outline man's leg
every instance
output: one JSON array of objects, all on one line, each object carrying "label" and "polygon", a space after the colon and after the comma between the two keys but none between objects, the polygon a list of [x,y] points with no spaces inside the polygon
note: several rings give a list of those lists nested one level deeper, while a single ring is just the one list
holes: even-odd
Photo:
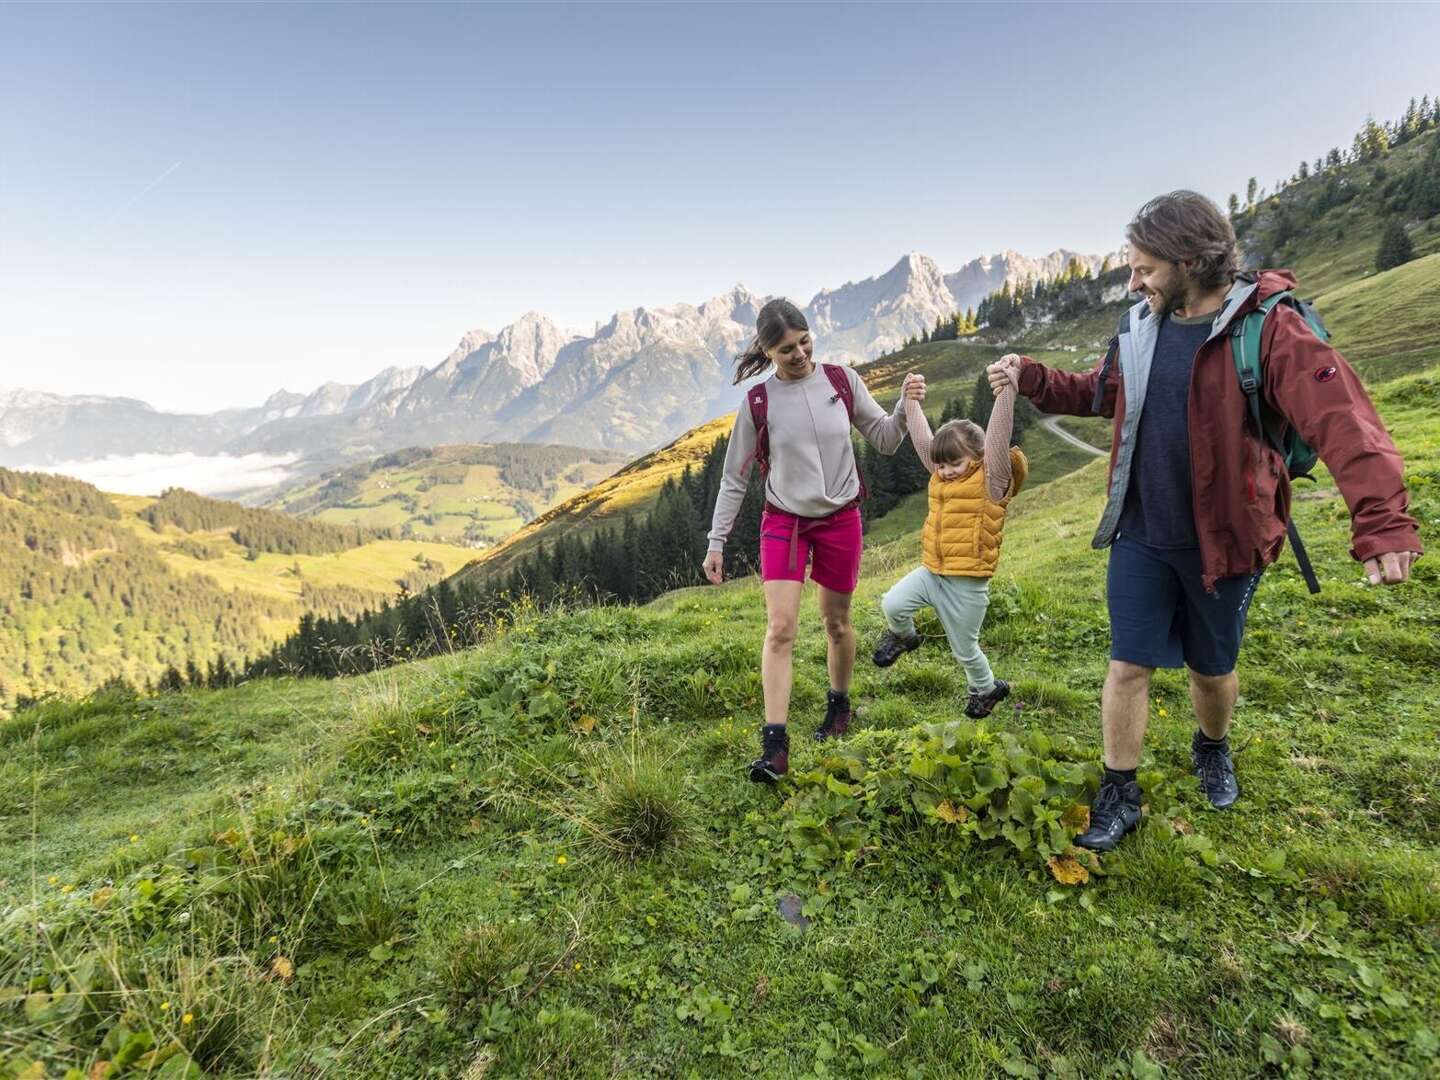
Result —
[{"label": "man's leg", "polygon": [[1153,668],[1119,660],[1111,660],[1102,693],[1102,721],[1105,767],[1118,772],[1137,769],[1148,722],[1148,694]]},{"label": "man's leg", "polygon": [[1111,851],[1123,837],[1141,823],[1141,795],[1136,775],[1148,719],[1148,695],[1152,671],[1159,666],[1181,666],[1182,650],[1177,628],[1180,588],[1176,574],[1160,552],[1121,537],[1112,546],[1107,578],[1107,598],[1111,627],[1111,660],[1102,694],[1102,724],[1105,772],[1091,808],[1090,828],[1075,839],[1078,845],[1097,851]]},{"label": "man's leg", "polygon": [[1219,741],[1227,736],[1231,723],[1234,707],[1238,697],[1238,677],[1234,671],[1218,676],[1204,675],[1189,668],[1189,685],[1192,704],[1200,731],[1210,740]]},{"label": "man's leg", "polygon": [[1240,792],[1228,739],[1234,709],[1238,696],[1238,679],[1235,671],[1249,607],[1260,577],[1259,573],[1220,579],[1211,592],[1202,590],[1198,560],[1184,577],[1186,592],[1182,631],[1192,704],[1198,727],[1192,738],[1191,761],[1208,801],[1219,810],[1234,804]]}]

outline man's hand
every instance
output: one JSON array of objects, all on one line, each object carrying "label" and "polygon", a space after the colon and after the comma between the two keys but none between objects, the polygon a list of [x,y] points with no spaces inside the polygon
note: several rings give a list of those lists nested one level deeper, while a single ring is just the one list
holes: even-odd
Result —
[{"label": "man's hand", "polygon": [[723,581],[723,553],[719,551],[711,551],[707,555],[702,565],[702,570],[710,583],[718,585]]},{"label": "man's hand", "polygon": [[902,384],[902,395],[906,400],[923,401],[926,394],[925,377],[921,374],[911,372],[906,375]]},{"label": "man's hand", "polygon": [[1406,552],[1385,552],[1364,562],[1364,568],[1368,582],[1372,585],[1394,585],[1408,580],[1411,566],[1419,557],[1418,553],[1405,551]]},{"label": "man's hand", "polygon": [[990,365],[986,369],[992,391],[997,396],[1007,388],[1012,387],[1018,391],[1019,377],[1022,361],[1018,354],[1007,354],[998,361]]}]

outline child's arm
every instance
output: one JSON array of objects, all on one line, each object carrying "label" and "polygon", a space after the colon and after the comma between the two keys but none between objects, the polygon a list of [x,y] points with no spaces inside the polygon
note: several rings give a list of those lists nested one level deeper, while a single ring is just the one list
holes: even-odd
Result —
[{"label": "child's arm", "polygon": [[1017,392],[1014,373],[1010,373],[1010,383],[1002,388],[998,393],[985,434],[984,461],[989,497],[996,502],[1002,500],[1008,495],[1012,479],[1012,469],[1010,455],[1010,441],[1013,428],[1013,415]]},{"label": "child's arm", "polygon": [[906,396],[904,400],[905,417],[911,440],[919,460],[929,473],[935,474],[936,467],[930,456],[929,450],[932,443],[932,434],[920,402]]}]

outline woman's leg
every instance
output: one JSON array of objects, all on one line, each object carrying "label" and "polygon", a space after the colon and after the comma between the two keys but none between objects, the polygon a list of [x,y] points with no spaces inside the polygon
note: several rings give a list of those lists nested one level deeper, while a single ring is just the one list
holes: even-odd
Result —
[{"label": "woman's leg", "polygon": [[820,610],[827,638],[827,663],[831,689],[843,693],[848,693],[855,663],[856,645],[850,614],[852,594],[834,591],[818,585]]},{"label": "woman's leg", "polygon": [[761,667],[766,725],[786,725],[793,678],[793,647],[797,628],[798,610],[804,582],[785,580],[771,580],[764,583],[767,617],[767,630],[762,652]]},{"label": "woman's leg", "polygon": [[988,660],[979,645],[979,635],[988,607],[988,593],[989,579],[957,576],[939,577],[935,606],[953,653],[965,671],[970,691],[986,694],[994,689],[995,681]]}]

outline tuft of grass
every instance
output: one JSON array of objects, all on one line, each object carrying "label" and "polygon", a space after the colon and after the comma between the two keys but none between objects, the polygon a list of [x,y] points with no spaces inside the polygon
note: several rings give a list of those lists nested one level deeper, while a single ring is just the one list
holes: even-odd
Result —
[{"label": "tuft of grass", "polygon": [[694,832],[687,776],[677,765],[675,755],[666,756],[650,751],[637,751],[633,746],[623,752],[610,754],[592,771],[593,787],[584,794],[579,813],[572,819],[579,828],[582,844],[627,863],[654,857],[681,846]]}]

